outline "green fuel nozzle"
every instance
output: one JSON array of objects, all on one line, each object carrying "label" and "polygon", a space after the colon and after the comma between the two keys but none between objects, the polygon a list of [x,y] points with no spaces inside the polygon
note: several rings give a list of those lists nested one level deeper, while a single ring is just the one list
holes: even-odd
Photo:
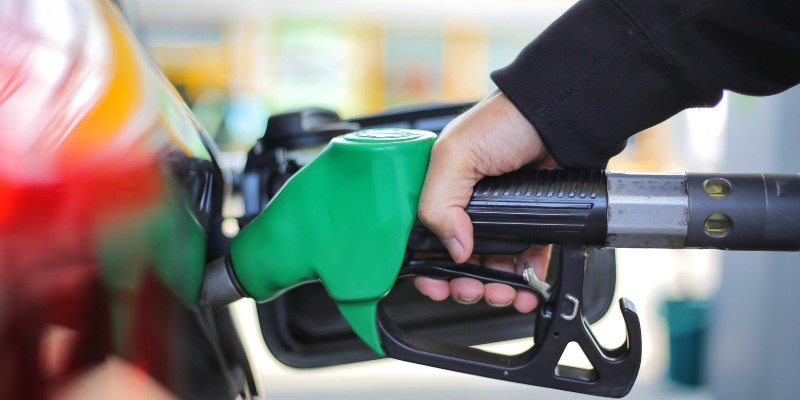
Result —
[{"label": "green fuel nozzle", "polygon": [[[533,244],[553,244],[552,261],[544,280],[466,264],[459,265],[442,258],[425,258],[428,253],[447,253],[436,236],[416,220],[417,205],[435,136],[432,132],[398,129],[356,131],[334,139],[316,158],[290,178],[261,213],[233,239],[227,259],[212,262],[205,270],[200,302],[221,305],[245,296],[268,302],[290,288],[316,279],[322,282],[355,333],[377,353],[388,357],[475,375],[574,392],[611,397],[625,397],[637,378],[642,355],[642,334],[638,315],[631,301],[620,299],[619,304],[625,327],[625,343],[611,350],[596,342],[589,325],[605,313],[613,297],[614,279],[598,275],[590,257],[602,248],[704,248],[794,251],[800,250],[800,219],[786,217],[800,214],[800,174],[638,174],[576,169],[552,170],[523,170],[479,180],[465,209],[473,223],[474,254],[518,254]],[[539,312],[532,313],[534,346],[518,355],[500,355],[471,347],[417,338],[395,323],[387,308],[377,306],[401,275],[418,275],[448,279],[467,277],[486,283],[499,283],[536,294],[540,301]],[[559,364],[568,342],[578,344],[593,368],[578,368]]]},{"label": "green fuel nozzle", "polygon": [[233,239],[230,249],[229,263],[243,291],[257,301],[269,301],[290,288],[309,281],[321,280],[345,318],[357,335],[377,353],[383,355],[377,325],[377,303],[392,288],[403,261],[409,235],[417,214],[417,205],[435,135],[429,131],[398,129],[375,129],[354,132],[333,139],[319,155],[290,179],[264,210]]}]

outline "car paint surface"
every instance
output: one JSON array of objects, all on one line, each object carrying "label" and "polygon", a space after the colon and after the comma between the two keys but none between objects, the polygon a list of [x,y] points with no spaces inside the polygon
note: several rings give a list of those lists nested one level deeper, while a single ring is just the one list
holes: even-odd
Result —
[{"label": "car paint surface", "polygon": [[[178,95],[139,46],[115,7],[106,1],[78,0],[8,0],[0,2],[0,398],[52,398],[70,392],[69,386],[114,360],[175,397],[223,398],[236,392],[212,331],[207,327],[209,312],[197,305],[204,267],[209,258],[219,256],[209,242],[217,239],[223,179],[213,156],[215,149]],[[123,398],[145,398],[145,392],[133,388],[117,393]]]}]

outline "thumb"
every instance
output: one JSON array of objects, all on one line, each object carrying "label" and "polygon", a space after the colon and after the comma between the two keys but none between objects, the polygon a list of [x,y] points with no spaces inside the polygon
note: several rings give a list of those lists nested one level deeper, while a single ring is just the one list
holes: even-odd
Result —
[{"label": "thumb", "polygon": [[467,205],[472,193],[473,188],[480,176],[471,169],[463,153],[448,151],[448,141],[444,138],[440,138],[434,145],[428,170],[420,197],[419,210],[419,218],[442,242],[455,262],[460,263],[466,262],[472,253],[473,245],[473,229],[471,221],[464,209]]}]

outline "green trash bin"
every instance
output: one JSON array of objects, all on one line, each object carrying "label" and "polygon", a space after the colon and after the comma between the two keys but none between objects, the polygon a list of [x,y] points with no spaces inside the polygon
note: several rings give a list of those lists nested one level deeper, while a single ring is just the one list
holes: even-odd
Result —
[{"label": "green trash bin", "polygon": [[669,377],[673,382],[691,386],[702,386],[705,382],[706,340],[708,328],[708,320],[709,300],[668,300],[664,302],[663,312],[667,322],[670,342]]}]

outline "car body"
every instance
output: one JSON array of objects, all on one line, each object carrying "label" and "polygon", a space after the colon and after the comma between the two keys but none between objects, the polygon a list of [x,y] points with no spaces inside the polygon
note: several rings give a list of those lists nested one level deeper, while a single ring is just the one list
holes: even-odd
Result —
[{"label": "car body", "polygon": [[220,230],[225,177],[215,160],[216,148],[194,119],[182,100],[140,47],[114,5],[102,0],[65,0],[43,1],[11,0],[0,3],[0,287],[0,398],[84,397],[81,392],[103,397],[100,383],[114,387],[115,398],[140,398],[142,387],[180,398],[235,398],[253,388],[250,369],[227,310],[210,309],[197,304],[205,263],[223,253],[226,241]]}]

